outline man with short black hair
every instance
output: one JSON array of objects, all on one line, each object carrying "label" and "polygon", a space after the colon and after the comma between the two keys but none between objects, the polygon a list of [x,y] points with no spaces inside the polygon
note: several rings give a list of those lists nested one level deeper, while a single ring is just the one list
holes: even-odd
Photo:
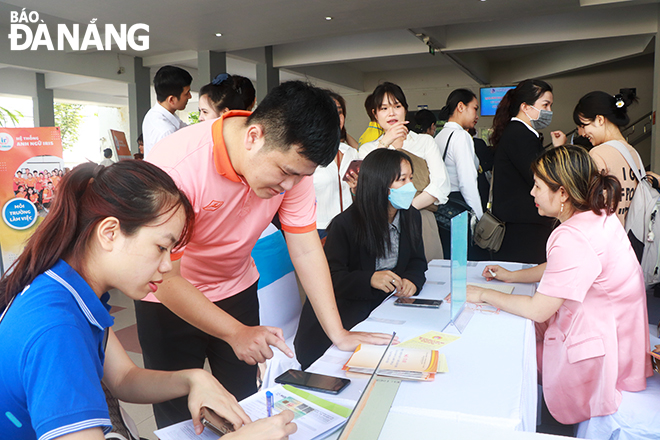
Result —
[{"label": "man with short black hair", "polygon": [[143,120],[142,129],[144,140],[144,155],[147,156],[153,146],[163,138],[187,125],[176,116],[175,111],[185,109],[188,101],[191,97],[190,88],[192,81],[192,76],[185,70],[175,66],[166,65],[160,68],[154,78],[154,87],[158,103],[148,111]]},{"label": "man with short black hair", "polygon": [[[325,166],[336,157],[340,139],[339,119],[335,104],[325,91],[298,81],[291,81],[274,88],[253,112],[229,111],[216,120],[203,122],[186,128],[159,142],[147,159],[165,170],[189,197],[196,213],[193,238],[183,250],[172,255],[174,269],[165,275],[162,285],[151,287],[155,293],[136,303],[138,330],[146,368],[169,370],[201,367],[207,357],[214,375],[239,400],[256,392],[256,364],[272,356],[271,345],[292,356],[278,328],[259,326],[259,307],[257,295],[258,272],[251,256],[252,248],[277,212],[280,219],[292,262],[321,324],[334,344],[343,350],[353,350],[360,343],[388,343],[390,335],[350,332],[344,329],[338,313],[327,262],[316,229],[316,201],[311,177],[318,165]],[[190,419],[185,399],[153,405],[158,427]]]}]

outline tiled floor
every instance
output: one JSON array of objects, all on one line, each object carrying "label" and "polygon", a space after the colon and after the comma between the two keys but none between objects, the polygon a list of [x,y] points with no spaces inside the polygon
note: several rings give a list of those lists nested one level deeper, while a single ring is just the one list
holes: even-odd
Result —
[{"label": "tiled floor", "polygon": [[[138,341],[135,314],[133,301],[118,291],[112,289],[109,304],[113,306],[111,310],[111,314],[115,319],[113,329],[130,357],[136,365],[143,367],[143,363],[140,346]],[[151,440],[157,440],[157,438],[153,433],[156,427],[151,405],[137,404],[126,403],[122,402],[122,406],[129,414],[136,424],[141,437]]]}]

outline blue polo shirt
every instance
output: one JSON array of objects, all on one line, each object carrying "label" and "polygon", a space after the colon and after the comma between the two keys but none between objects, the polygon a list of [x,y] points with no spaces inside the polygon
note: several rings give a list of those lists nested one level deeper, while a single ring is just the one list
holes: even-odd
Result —
[{"label": "blue polo shirt", "polygon": [[103,375],[104,348],[103,343],[105,329],[113,324],[114,319],[110,317],[107,292],[100,300],[80,275],[63,260],[59,260],[53,267],[40,275],[15,298],[0,325],[0,439],[24,440],[31,439],[48,440],[74,432],[95,427],[109,428],[111,424],[103,390],[100,382]]}]

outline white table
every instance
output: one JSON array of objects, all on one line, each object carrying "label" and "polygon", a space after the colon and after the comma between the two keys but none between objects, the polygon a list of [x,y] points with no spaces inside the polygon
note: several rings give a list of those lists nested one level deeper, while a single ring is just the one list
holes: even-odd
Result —
[{"label": "white table", "polygon": [[[477,309],[461,337],[441,349],[447,358],[449,373],[437,374],[434,382],[402,381],[380,439],[387,439],[388,425],[395,420],[414,416],[429,420],[428,425],[440,430],[443,421],[481,428],[490,428],[500,431],[536,431],[537,381],[535,330],[532,321],[503,312]],[[390,333],[395,330],[401,342],[432,330],[441,331],[449,321],[450,305],[444,302],[439,309],[414,308],[394,306],[392,297],[375,309],[367,320],[357,325],[354,330]],[[423,298],[443,299],[450,291],[450,261],[434,260],[429,265],[426,284],[419,296]],[[347,377],[341,368],[351,355],[332,346],[308,371],[342,377]],[[338,396],[329,400],[353,407],[368,379],[351,377],[352,384]],[[486,262],[468,264],[468,282],[485,283],[481,275]],[[514,294],[534,294],[535,284],[515,284]],[[496,263],[513,270],[521,268],[519,263]],[[318,394],[328,400],[329,394]],[[414,433],[419,433],[417,425]]]}]

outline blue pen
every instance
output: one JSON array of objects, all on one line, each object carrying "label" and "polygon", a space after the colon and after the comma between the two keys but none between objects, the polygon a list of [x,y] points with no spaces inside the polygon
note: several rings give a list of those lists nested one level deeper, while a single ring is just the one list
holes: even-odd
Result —
[{"label": "blue pen", "polygon": [[267,391],[266,394],[267,414],[268,417],[271,417],[272,415],[273,401],[273,394],[269,391]]}]

